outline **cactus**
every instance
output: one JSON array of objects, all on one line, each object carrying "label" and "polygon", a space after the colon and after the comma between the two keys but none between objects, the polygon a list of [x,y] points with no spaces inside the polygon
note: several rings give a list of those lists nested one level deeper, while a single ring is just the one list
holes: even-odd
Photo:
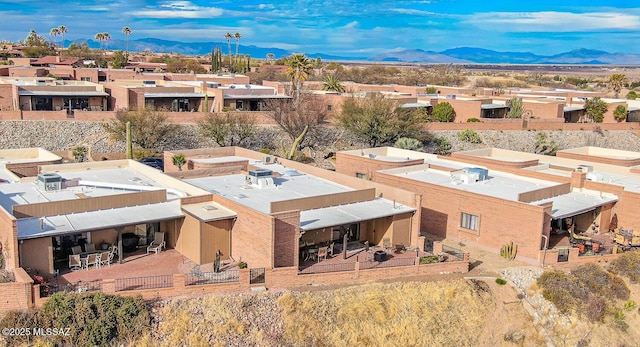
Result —
[{"label": "cactus", "polygon": [[517,244],[514,245],[513,241],[512,241],[508,244],[503,245],[500,251],[500,255],[506,259],[509,260],[513,260],[516,258],[517,252]]}]

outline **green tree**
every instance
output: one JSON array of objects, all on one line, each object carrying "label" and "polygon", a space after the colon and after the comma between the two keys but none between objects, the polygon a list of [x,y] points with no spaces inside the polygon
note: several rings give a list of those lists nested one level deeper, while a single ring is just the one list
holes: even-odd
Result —
[{"label": "green tree", "polygon": [[639,96],[637,92],[632,90],[633,91],[628,91],[630,92],[626,95],[626,99],[630,100],[634,100],[638,98]]},{"label": "green tree", "polygon": [[433,86],[430,86],[425,89],[426,94],[437,94],[437,88]]},{"label": "green tree", "polygon": [[111,64],[114,69],[121,69],[125,67],[127,63],[127,59],[124,53],[120,50],[119,50],[114,53],[114,54],[112,58]]},{"label": "green tree", "polygon": [[304,81],[308,78],[309,73],[312,71],[313,66],[313,62],[303,54],[292,54],[288,59],[286,63],[288,67],[286,72],[290,79],[292,83],[292,87],[294,95],[294,99],[298,99],[300,95]]},{"label": "green tree", "polygon": [[239,41],[242,36],[239,32],[236,32],[233,36],[235,39],[235,53],[236,61],[238,57],[239,45]]},{"label": "green tree", "polygon": [[185,71],[183,72],[189,73],[194,72],[192,73],[201,74],[205,73],[208,71],[196,60],[192,59],[188,59],[185,64]]},{"label": "green tree", "polygon": [[515,96],[508,100],[508,101],[507,105],[509,109],[508,113],[507,114],[507,118],[516,119],[522,118],[522,116],[524,112],[524,108],[522,100],[520,97]]},{"label": "green tree", "polygon": [[273,53],[267,53],[266,56],[267,61],[272,63],[273,59],[274,61],[275,55],[274,53]]},{"label": "green tree", "polygon": [[82,43],[72,42],[66,51],[66,54],[70,56],[77,57],[83,59],[91,60],[96,58],[95,52],[88,46],[87,42],[80,42]]},{"label": "green tree", "polygon": [[51,42],[47,40],[44,36],[38,34],[35,30],[31,30],[28,35],[25,41],[25,46],[22,50],[26,57],[33,58],[39,58],[44,56],[53,55],[56,53],[55,48]]},{"label": "green tree", "polygon": [[81,146],[76,146],[72,148],[72,155],[73,155],[76,162],[84,162],[86,158],[88,153],[88,149],[86,146],[80,145]]},{"label": "green tree", "polygon": [[104,35],[104,33],[96,33],[94,37],[95,40],[99,41],[100,45],[100,49],[104,48],[103,47]]},{"label": "green tree", "polygon": [[203,136],[212,140],[221,147],[230,146],[241,146],[246,145],[246,141],[256,133],[258,128],[256,124],[256,120],[255,116],[250,114],[237,112],[224,112],[222,113],[207,113],[201,118],[197,122],[200,131]]},{"label": "green tree", "polygon": [[616,120],[621,121],[626,120],[628,112],[626,107],[623,105],[618,105],[615,110],[614,109],[613,115]]},{"label": "green tree", "polygon": [[603,100],[599,97],[595,97],[587,100],[584,105],[586,115],[590,117],[595,122],[599,123],[603,122],[604,118],[604,114],[608,111],[608,104]]},{"label": "green tree", "polygon": [[620,74],[616,73],[611,75],[608,81],[609,86],[613,90],[615,94],[615,98],[618,98],[618,96],[623,87],[628,83],[628,80],[625,74]]},{"label": "green tree", "polygon": [[433,121],[440,122],[451,122],[455,115],[455,111],[450,103],[446,102],[440,102],[433,107],[432,116]]},{"label": "green tree", "polygon": [[413,138],[403,137],[396,140],[395,145],[393,146],[397,148],[422,152],[424,148],[424,144],[419,140]]},{"label": "green tree", "polygon": [[186,159],[184,155],[185,154],[174,154],[172,157],[172,161],[174,166],[178,167],[178,171],[182,171],[182,167],[186,164]]},{"label": "green tree", "polygon": [[66,26],[62,25],[61,24],[58,28],[59,35],[61,36],[61,48],[64,49],[65,41],[65,35],[68,31],[68,29]]},{"label": "green tree", "polygon": [[375,147],[393,143],[398,139],[402,137],[422,138],[421,124],[425,121],[422,114],[416,110],[405,108],[401,108],[396,101],[387,99],[382,95],[378,93],[374,93],[366,98],[348,98],[343,102],[342,111],[337,117],[338,124],[345,129],[353,133],[368,143],[370,147]]},{"label": "green tree", "polygon": [[331,75],[326,75],[323,82],[323,90],[328,91],[334,91],[339,93],[343,93],[344,91],[344,87],[340,81],[334,74],[329,74]]},{"label": "green tree", "polygon": [[129,52],[128,54],[128,37],[132,34],[132,30],[127,26],[125,26],[124,28],[123,26],[122,32],[125,36],[125,46],[126,54],[125,56],[128,63]]},{"label": "green tree", "polygon": [[131,142],[143,149],[159,151],[177,135],[179,125],[168,123],[166,114],[162,111],[146,108],[144,109],[130,111],[122,110],[116,112],[116,119],[104,124],[103,126],[105,130],[113,140],[122,141],[126,141],[126,123],[130,121],[131,127]]}]

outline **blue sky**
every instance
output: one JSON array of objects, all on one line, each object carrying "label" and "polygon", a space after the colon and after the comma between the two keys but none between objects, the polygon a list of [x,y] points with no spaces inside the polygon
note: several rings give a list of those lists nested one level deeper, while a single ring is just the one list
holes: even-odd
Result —
[{"label": "blue sky", "polygon": [[275,0],[249,1],[224,1],[74,0],[0,0],[0,39],[16,40],[25,38],[31,28],[47,36],[51,28],[61,25],[68,26],[67,39],[90,39],[98,32],[109,32],[114,39],[123,39],[122,26],[129,26],[132,30],[131,40],[148,37],[188,42],[203,41],[225,42],[223,35],[227,32],[243,34],[239,44],[281,48],[294,52],[321,53],[345,56],[367,56],[386,51],[418,48],[436,51],[465,46],[505,51],[527,51],[546,56],[579,48],[602,49],[611,52],[640,53],[640,4],[633,1],[572,0],[568,1],[533,0],[526,1],[484,0],[428,0],[420,1],[390,0],[365,1],[361,0],[324,0],[289,1]]}]

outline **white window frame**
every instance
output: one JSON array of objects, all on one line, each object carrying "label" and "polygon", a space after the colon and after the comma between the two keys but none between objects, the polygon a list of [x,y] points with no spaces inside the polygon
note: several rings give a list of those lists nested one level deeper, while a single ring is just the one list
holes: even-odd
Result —
[{"label": "white window frame", "polygon": [[472,230],[477,232],[479,229],[479,216],[475,215],[469,213],[461,212],[460,227],[465,229]]}]

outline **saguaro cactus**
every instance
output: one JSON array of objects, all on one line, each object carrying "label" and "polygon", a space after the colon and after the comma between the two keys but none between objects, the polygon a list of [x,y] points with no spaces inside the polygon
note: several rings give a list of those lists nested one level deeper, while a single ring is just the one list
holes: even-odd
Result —
[{"label": "saguaro cactus", "polygon": [[503,245],[500,252],[501,256],[508,260],[513,260],[516,258],[517,252],[517,244],[514,244],[512,240],[509,244],[507,244]]}]

